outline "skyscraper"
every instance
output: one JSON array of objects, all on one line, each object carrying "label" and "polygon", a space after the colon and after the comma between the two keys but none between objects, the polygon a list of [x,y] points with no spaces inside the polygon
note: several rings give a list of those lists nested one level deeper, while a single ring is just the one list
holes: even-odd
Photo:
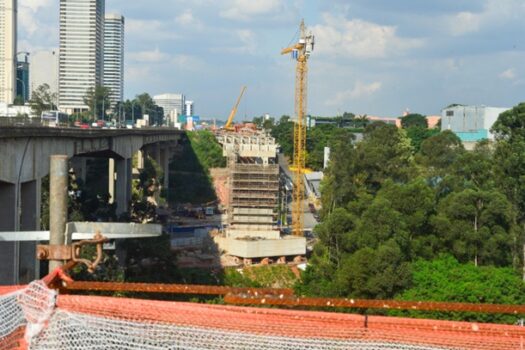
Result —
[{"label": "skyscraper", "polygon": [[117,14],[108,14],[105,16],[104,37],[104,75],[103,82],[105,87],[110,88],[111,92],[110,99],[112,108],[114,108],[116,103],[123,100],[123,90],[124,76],[123,72],[124,54],[124,17]]},{"label": "skyscraper", "polygon": [[16,60],[17,24],[17,0],[0,0],[0,102],[9,104],[13,103],[16,93]]},{"label": "skyscraper", "polygon": [[71,113],[89,108],[84,104],[83,99],[88,89],[102,85],[103,69],[104,22],[105,4],[104,0],[60,0],[60,41],[59,64],[59,108],[63,111]]}]

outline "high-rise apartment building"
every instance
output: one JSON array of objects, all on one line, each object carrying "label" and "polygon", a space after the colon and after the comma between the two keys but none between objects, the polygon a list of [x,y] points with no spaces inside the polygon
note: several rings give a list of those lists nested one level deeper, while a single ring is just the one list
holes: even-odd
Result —
[{"label": "high-rise apartment building", "polygon": [[104,37],[104,72],[103,85],[111,90],[110,101],[113,109],[118,101],[123,101],[123,92],[124,76],[123,72],[124,66],[124,27],[125,21],[123,16],[116,14],[105,14]]},{"label": "high-rise apartment building", "polygon": [[0,103],[12,104],[16,96],[16,78],[17,26],[17,0],[0,0]]},{"label": "high-rise apartment building", "polygon": [[59,108],[63,111],[71,113],[89,108],[84,104],[83,99],[88,89],[93,88],[103,83],[103,61],[105,0],[60,0],[60,41],[59,64]]}]

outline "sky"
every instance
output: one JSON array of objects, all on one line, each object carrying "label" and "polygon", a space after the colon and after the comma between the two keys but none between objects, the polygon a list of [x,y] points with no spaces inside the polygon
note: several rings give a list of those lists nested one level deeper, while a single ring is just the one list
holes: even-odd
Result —
[{"label": "sky", "polygon": [[[295,63],[289,56],[281,56],[280,51],[297,40],[296,34],[302,17],[317,43],[309,61],[307,110],[310,115],[333,116],[344,112],[384,116],[399,116],[405,111],[430,115],[440,114],[441,109],[453,103],[511,107],[524,100],[525,80],[525,2],[520,0],[216,0],[106,0],[106,13],[118,13],[125,16],[125,98],[131,98],[140,93],[181,93],[194,102],[196,114],[209,118],[226,119],[243,85],[248,88],[238,109],[237,120],[250,119],[267,113],[273,116],[293,115],[294,107]],[[59,13],[57,0],[19,0],[19,50],[34,51],[58,47]]]}]

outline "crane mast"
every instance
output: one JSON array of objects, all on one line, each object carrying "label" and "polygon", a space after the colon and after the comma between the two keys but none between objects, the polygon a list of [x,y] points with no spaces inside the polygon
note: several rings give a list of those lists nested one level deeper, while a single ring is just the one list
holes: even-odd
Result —
[{"label": "crane mast", "polygon": [[296,69],[295,96],[295,106],[296,122],[294,126],[294,142],[293,165],[295,169],[294,180],[292,211],[292,233],[297,236],[303,236],[303,210],[304,188],[304,176],[306,145],[306,123],[305,119],[307,102],[307,77],[308,67],[307,62],[314,47],[314,37],[311,33],[307,33],[305,25],[303,20],[300,25],[300,34],[298,43],[281,51],[281,55],[291,53],[293,59],[297,60]]}]

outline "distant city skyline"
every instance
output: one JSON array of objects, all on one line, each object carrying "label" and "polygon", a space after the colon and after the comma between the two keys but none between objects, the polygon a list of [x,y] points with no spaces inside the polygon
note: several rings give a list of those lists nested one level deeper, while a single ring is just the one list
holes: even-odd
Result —
[{"label": "distant city skyline", "polygon": [[[358,114],[393,116],[401,115],[405,109],[422,114],[440,114],[441,109],[452,103],[499,106],[513,106],[523,100],[521,91],[525,82],[525,43],[520,34],[524,29],[525,4],[518,0],[431,0],[423,2],[415,0],[368,0],[294,1],[276,0],[259,2],[240,0],[213,1],[209,0],[106,0],[106,12],[119,12],[126,18],[125,98],[132,98],[143,91],[154,95],[168,91],[181,91],[199,102],[199,115],[226,119],[241,85],[248,85],[247,93],[239,107],[238,120],[269,113],[273,116],[294,113],[294,62],[278,54],[292,39],[302,17],[316,37],[316,48],[309,62],[309,89],[308,114],[328,116],[350,112]],[[19,0],[20,49],[30,51],[58,46],[58,3],[52,0]]]}]

